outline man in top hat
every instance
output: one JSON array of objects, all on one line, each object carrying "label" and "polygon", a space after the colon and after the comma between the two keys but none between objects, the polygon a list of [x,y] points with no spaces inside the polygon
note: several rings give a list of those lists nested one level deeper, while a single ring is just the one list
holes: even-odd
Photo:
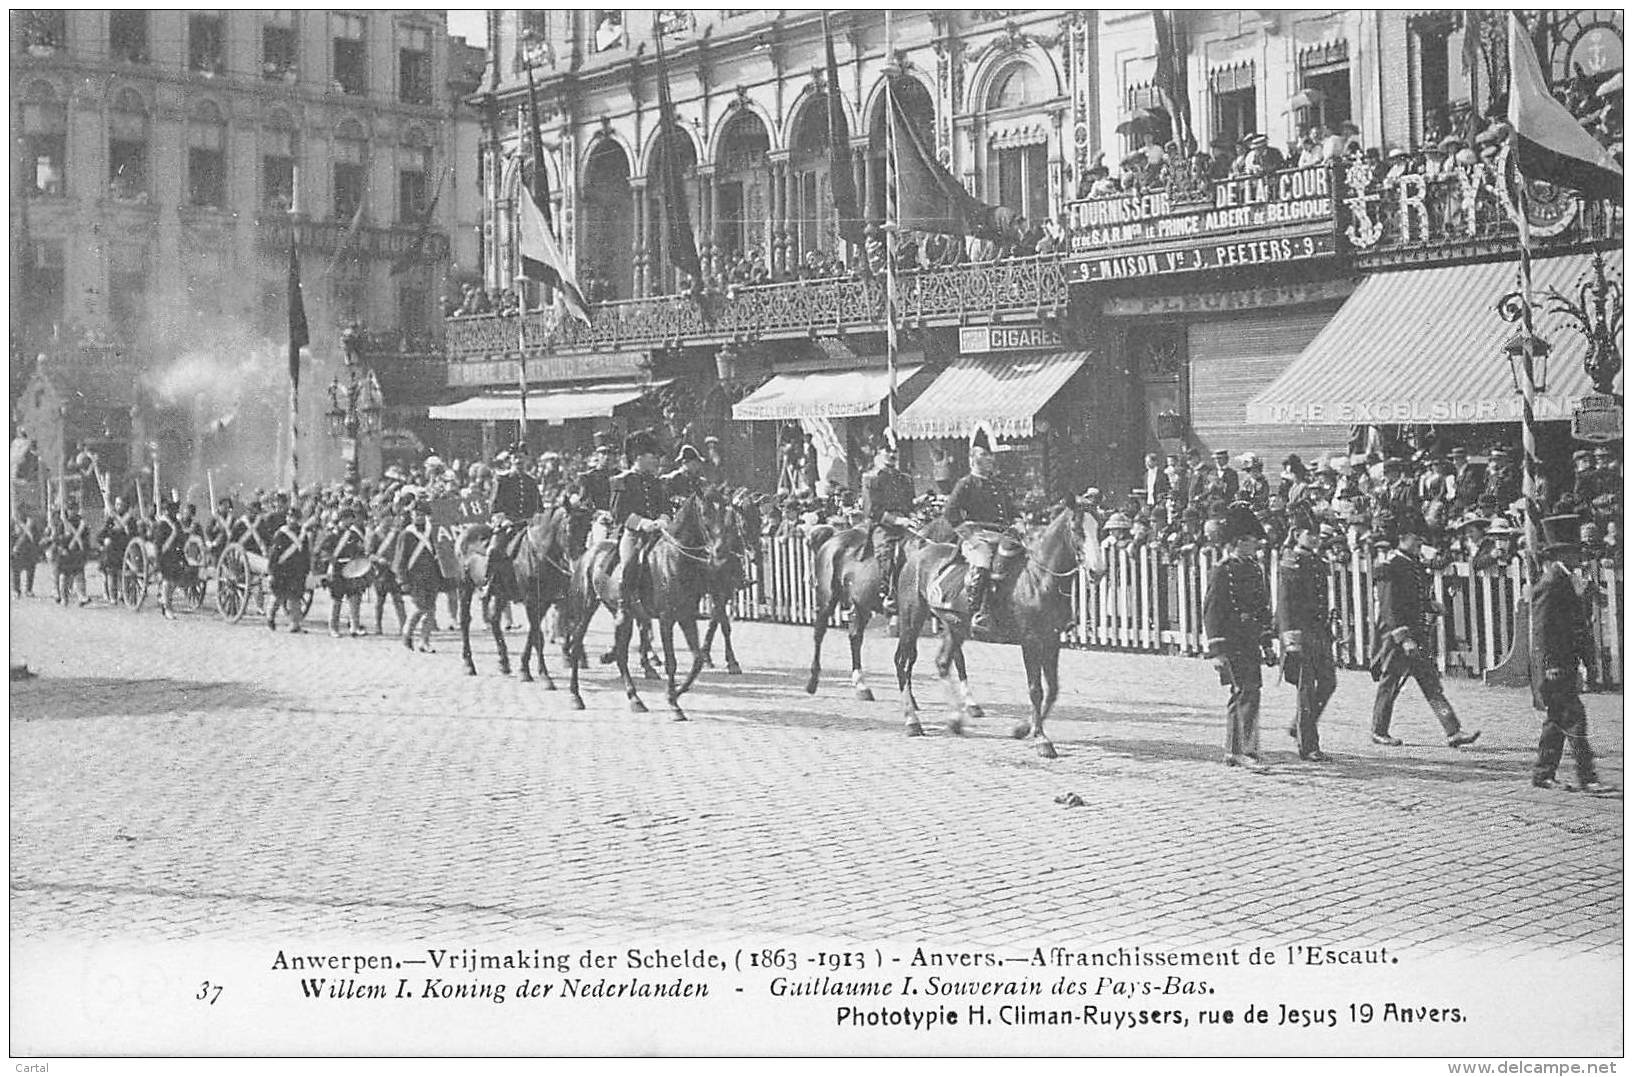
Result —
[{"label": "man in top hat", "polygon": [[1274,665],[1274,623],[1271,612],[1269,590],[1257,557],[1264,531],[1248,505],[1238,501],[1228,507],[1220,537],[1230,554],[1211,570],[1202,614],[1207,640],[1207,655],[1230,691],[1227,709],[1226,766],[1259,766],[1259,715],[1262,680],[1261,665]]},{"label": "man in top hat", "polygon": [[77,590],[80,606],[87,606],[90,600],[86,590],[85,565],[91,550],[91,537],[88,525],[81,517],[77,498],[68,497],[63,511],[50,539],[57,549],[56,570],[59,603],[66,604],[72,593]]},{"label": "man in top hat", "polygon": [[895,612],[896,587],[901,539],[909,528],[915,493],[911,479],[899,469],[899,458],[894,431],[887,429],[875,453],[875,467],[863,476],[862,514],[869,528],[870,544],[876,531],[880,540],[876,550],[883,568],[883,603],[886,614]]},{"label": "man in top hat", "polygon": [[704,460],[702,471],[705,483],[709,488],[720,489],[728,485],[730,480],[721,439],[713,434],[704,438],[703,448]]},{"label": "man in top hat", "polygon": [[1230,455],[1227,450],[1219,449],[1212,452],[1213,466],[1213,473],[1206,488],[1221,497],[1228,503],[1236,501],[1240,485],[1240,477],[1238,472],[1229,466]]},{"label": "man in top hat", "polygon": [[1329,591],[1330,570],[1326,558],[1321,554],[1322,534],[1312,515],[1302,509],[1293,510],[1290,525],[1294,546],[1281,557],[1278,579],[1277,625],[1284,648],[1282,677],[1297,690],[1296,717],[1289,731],[1297,740],[1300,760],[1325,763],[1330,757],[1320,750],[1318,721],[1336,687]]},{"label": "man in top hat", "polygon": [[977,430],[971,440],[969,451],[970,473],[957,480],[944,508],[944,517],[960,536],[960,551],[969,566],[965,589],[971,611],[971,630],[974,635],[989,632],[993,625],[987,602],[994,585],[1002,581],[1011,565],[1026,551],[1012,525],[1015,515],[1013,502],[1007,487],[996,476],[990,442],[984,430]]},{"label": "man in top hat", "polygon": [[1571,490],[1580,504],[1590,504],[1593,498],[1598,495],[1600,478],[1596,470],[1594,453],[1588,449],[1581,449],[1573,452],[1573,473]]},{"label": "man in top hat", "polygon": [[669,505],[659,473],[661,449],[655,433],[650,430],[641,430],[630,434],[625,440],[624,454],[628,467],[611,479],[612,502],[611,510],[615,525],[620,528],[618,566],[619,600],[626,612],[634,601],[640,567],[646,552],[670,522]]},{"label": "man in top hat", "polygon": [[1442,726],[1448,747],[1457,748],[1473,743],[1480,736],[1480,730],[1463,731],[1444,690],[1435,660],[1434,620],[1444,612],[1432,597],[1430,573],[1417,556],[1422,543],[1417,521],[1407,518],[1397,520],[1393,539],[1393,548],[1380,560],[1373,573],[1376,592],[1376,624],[1374,652],[1369,666],[1378,685],[1373,709],[1372,740],[1378,745],[1399,746],[1402,742],[1390,732],[1394,704],[1407,679],[1416,680],[1429,705]]},{"label": "man in top hat", "polygon": [[329,627],[330,637],[341,637],[340,624],[341,608],[343,603],[348,609],[351,636],[358,637],[366,634],[361,622],[361,598],[366,582],[348,579],[343,571],[351,561],[368,556],[368,547],[365,535],[359,525],[357,508],[348,503],[340,509],[338,515],[338,533],[334,543],[327,573],[331,605]]},{"label": "man in top hat", "polygon": [[500,452],[494,459],[496,474],[490,507],[492,532],[487,551],[487,574],[483,597],[498,597],[508,602],[519,600],[512,567],[514,550],[528,523],[543,508],[537,482],[519,465],[526,447],[518,444],[511,452]]},{"label": "man in top hat", "polygon": [[705,464],[702,456],[694,446],[687,444],[681,446],[676,456],[677,467],[661,476],[665,493],[671,504],[676,505],[690,497],[703,497],[706,491],[704,472]]},{"label": "man in top hat", "polygon": [[1448,453],[1452,466],[1452,476],[1455,508],[1466,511],[1475,506],[1486,485],[1486,477],[1482,466],[1470,462],[1467,449],[1461,446],[1454,446]]},{"label": "man in top hat", "polygon": [[1591,667],[1592,642],[1588,632],[1588,609],[1570,571],[1581,563],[1581,550],[1578,543],[1581,520],[1577,515],[1549,516],[1542,521],[1543,539],[1538,550],[1540,572],[1530,591],[1532,651],[1530,675],[1534,707],[1546,714],[1532,775],[1533,786],[1548,789],[1559,787],[1555,775],[1566,740],[1570,745],[1576,772],[1576,784],[1566,787],[1597,794],[1612,791],[1598,780],[1593,752],[1588,741],[1586,715],[1577,687],[1578,664]]},{"label": "man in top hat", "polygon": [[154,527],[153,540],[157,555],[157,565],[160,577],[159,606],[162,615],[168,619],[175,619],[172,604],[172,588],[186,583],[189,572],[184,553],[187,532],[178,518],[176,501],[167,497],[160,501],[159,516]]},{"label": "man in top hat", "polygon": [[1498,505],[1505,509],[1521,496],[1523,488],[1523,477],[1509,449],[1503,446],[1496,446],[1490,452],[1490,465],[1484,492],[1495,498]]},{"label": "man in top hat", "polygon": [[1157,453],[1146,453],[1144,459],[1144,468],[1141,489],[1141,499],[1144,506],[1148,508],[1154,507],[1166,497],[1171,489],[1171,482],[1162,465],[1162,459]]}]

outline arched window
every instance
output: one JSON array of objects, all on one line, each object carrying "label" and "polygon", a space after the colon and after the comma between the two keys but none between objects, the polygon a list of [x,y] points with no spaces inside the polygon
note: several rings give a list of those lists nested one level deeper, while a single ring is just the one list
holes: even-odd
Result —
[{"label": "arched window", "polygon": [[[790,258],[799,260],[812,251],[833,252],[837,246],[831,188],[828,118],[828,97],[824,95],[812,95],[802,111],[792,134],[790,164],[794,177],[794,204],[790,212],[795,248]],[[845,149],[840,159],[849,167],[849,152]]]},{"label": "arched window", "polygon": [[[868,167],[865,179],[866,192],[864,198],[868,219],[878,222],[887,218],[886,198],[888,189],[886,160],[887,150],[886,95],[880,94],[874,107],[869,126]],[[928,90],[915,78],[903,77],[895,80],[891,92],[907,123],[932,147],[935,143],[935,107]]]},{"label": "arched window", "polygon": [[31,84],[24,93],[23,117],[24,137],[26,149],[26,183],[30,195],[61,196],[65,193],[66,108],[50,84],[42,81]]},{"label": "arched window", "polygon": [[334,145],[333,184],[333,212],[336,220],[350,222],[363,204],[367,186],[368,148],[367,136],[357,121],[347,120],[337,129]]},{"label": "arched window", "polygon": [[429,206],[432,165],[432,151],[429,140],[424,131],[418,128],[410,128],[398,150],[398,221],[404,223],[418,223]]},{"label": "arched window", "polygon": [[109,152],[109,174],[110,196],[117,201],[129,203],[144,203],[148,202],[149,118],[146,103],[135,90],[125,89],[116,94],[110,115]]},{"label": "arched window", "polygon": [[624,150],[612,139],[602,139],[593,148],[586,163],[579,207],[580,233],[580,285],[587,299],[593,302],[630,297],[633,293],[633,259],[634,231],[631,217],[630,166]]},{"label": "arched window", "polygon": [[295,181],[298,147],[296,126],[287,111],[277,110],[270,114],[261,134],[261,180],[260,203],[263,209],[278,212],[290,212],[295,206]]},{"label": "arched window", "polygon": [[187,133],[188,147],[188,192],[190,205],[221,208],[226,205],[226,182],[225,159],[226,125],[220,109],[215,103],[207,100],[199,103],[189,118]]},{"label": "arched window", "polygon": [[1013,65],[996,79],[989,97],[988,106],[990,110],[997,111],[1037,104],[1051,96],[1044,89],[1042,80],[1030,63],[1018,63]]},{"label": "arched window", "polygon": [[1000,71],[992,82],[987,98],[989,113],[1023,114],[1013,120],[1026,125],[998,133],[988,144],[986,182],[988,199],[1011,210],[1032,225],[1048,218],[1048,172],[1047,125],[1031,126],[1024,121],[1025,109],[1039,106],[1051,97],[1043,78],[1031,63],[1019,61]]},{"label": "arched window", "polygon": [[662,197],[663,184],[660,179],[665,169],[664,154],[675,155],[675,168],[682,179],[682,189],[688,193],[686,211],[694,230],[695,241],[696,184],[695,180],[696,152],[692,141],[683,131],[672,129],[654,145],[648,168],[647,248],[649,255],[651,294],[671,294],[678,286],[677,272],[669,251],[670,236],[664,226],[670,209]]},{"label": "arched window", "polygon": [[715,240],[728,263],[734,254],[739,254],[770,269],[772,264],[770,227],[772,213],[771,174],[767,157],[770,141],[764,122],[752,110],[742,109],[730,122],[720,139],[716,165],[716,195]]}]

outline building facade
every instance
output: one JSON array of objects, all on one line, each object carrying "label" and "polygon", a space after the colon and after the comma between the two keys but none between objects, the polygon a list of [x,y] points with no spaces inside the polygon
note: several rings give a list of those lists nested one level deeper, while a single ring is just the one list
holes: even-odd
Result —
[{"label": "building facade", "polygon": [[[287,375],[280,374],[287,331],[287,277],[291,244],[299,256],[312,339],[303,380],[301,481],[335,478],[344,466],[325,422],[328,381],[343,369],[340,328],[353,324],[366,332],[368,363],[386,369],[401,355],[434,351],[448,267],[477,262],[475,178],[455,164],[474,147],[478,116],[462,99],[476,87],[462,43],[450,44],[442,11],[75,10],[12,12],[13,188],[13,353],[45,357],[59,386],[83,380],[84,356],[112,346],[149,420],[149,444],[131,446],[129,466],[140,471],[157,444],[163,474],[196,498],[210,467],[219,488],[246,488],[278,480],[268,461],[288,458]],[[363,445],[365,474],[379,467],[380,441]]]}]

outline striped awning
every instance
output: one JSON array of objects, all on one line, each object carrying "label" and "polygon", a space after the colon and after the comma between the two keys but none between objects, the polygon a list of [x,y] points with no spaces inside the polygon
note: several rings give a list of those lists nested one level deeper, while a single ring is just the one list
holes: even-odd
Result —
[{"label": "striped awning", "polygon": [[[1502,262],[1379,273],[1366,279],[1296,360],[1247,405],[1247,422],[1292,425],[1450,424],[1519,422],[1523,411],[1503,348],[1519,331],[1519,325],[1502,320],[1495,309],[1499,298],[1519,288],[1517,262]],[[1569,419],[1576,400],[1593,390],[1584,368],[1588,340],[1561,315],[1537,309],[1534,322],[1537,335],[1550,345],[1546,391],[1537,398],[1536,415],[1541,420]],[[1533,261],[1533,297],[1540,302],[1551,286],[1569,297],[1592,270],[1592,255],[1576,254]],[[1621,278],[1624,257],[1620,251],[1606,254],[1607,271]]]},{"label": "striped awning", "polygon": [[[529,422],[561,423],[569,419],[609,417],[620,407],[638,399],[649,390],[667,384],[667,379],[645,384],[622,383],[571,388],[561,387],[545,390],[530,390],[527,399],[526,417]],[[521,394],[516,391],[485,393],[450,405],[430,407],[428,412],[429,418],[458,421],[519,421],[522,417]]]},{"label": "striped awning", "polygon": [[1063,352],[1050,354],[965,356],[959,357],[910,405],[897,416],[896,433],[903,438],[969,437],[979,425],[998,438],[1032,437],[1035,416],[1088,360],[1088,352]]},{"label": "striped awning", "polygon": [[[739,420],[788,420],[810,418],[845,418],[877,414],[881,402],[890,391],[889,372],[884,368],[778,374],[733,407],[732,418]],[[919,367],[898,367],[897,378],[898,388],[909,380]]]}]

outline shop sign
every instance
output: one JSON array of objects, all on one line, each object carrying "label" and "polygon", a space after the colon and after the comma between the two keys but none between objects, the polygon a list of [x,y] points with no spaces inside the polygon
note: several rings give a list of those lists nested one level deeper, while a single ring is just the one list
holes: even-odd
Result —
[{"label": "shop sign", "polygon": [[[526,360],[527,381],[532,385],[547,385],[616,377],[634,378],[645,374],[646,353],[607,353],[601,354],[531,357]],[[499,385],[515,386],[518,382],[517,359],[512,358],[449,362],[448,385],[457,387]]]},{"label": "shop sign", "polygon": [[1068,205],[1072,253],[1083,253],[1131,244],[1186,240],[1217,234],[1277,228],[1315,222],[1330,222],[1335,214],[1329,167],[1322,165],[1214,182],[1201,199],[1175,204],[1171,193],[1163,191],[1079,200]]},{"label": "shop sign", "polygon": [[[1523,417],[1523,404],[1518,396],[1500,400],[1471,399],[1411,400],[1406,399],[1336,400],[1247,405],[1247,421],[1254,423],[1313,425],[1447,424],[1456,423],[1520,422]],[[1570,401],[1542,394],[1535,399],[1534,415],[1539,420],[1562,420],[1570,418]]]},{"label": "shop sign", "polygon": [[1059,330],[1039,325],[1027,326],[961,326],[959,333],[959,351],[964,354],[1037,350],[1058,350],[1064,347],[1063,337]]},{"label": "shop sign", "polygon": [[1102,283],[1188,272],[1261,266],[1301,261],[1334,253],[1335,241],[1330,231],[1309,235],[1195,244],[1160,250],[1092,258],[1069,262],[1069,280],[1073,283]]},{"label": "shop sign", "polygon": [[1149,316],[1169,314],[1207,314],[1342,300],[1354,292],[1357,281],[1343,280],[1299,282],[1255,288],[1164,295],[1108,296],[1102,301],[1101,312],[1108,317]]},{"label": "shop sign", "polygon": [[1604,443],[1620,440],[1623,436],[1622,409],[1613,396],[1602,394],[1587,394],[1578,401],[1572,413],[1572,437],[1579,441]]}]

